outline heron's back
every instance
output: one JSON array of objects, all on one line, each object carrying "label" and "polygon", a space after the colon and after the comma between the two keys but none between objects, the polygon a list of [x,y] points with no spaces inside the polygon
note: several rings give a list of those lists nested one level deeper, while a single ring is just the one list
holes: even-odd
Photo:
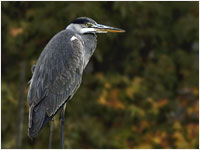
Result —
[{"label": "heron's back", "polygon": [[28,94],[28,104],[30,105],[29,116],[29,128],[28,132],[30,137],[34,137],[38,134],[41,129],[57,112],[66,102],[67,100],[71,98],[78,88],[80,86],[82,73],[84,68],[83,63],[84,65],[84,48],[80,40],[70,40],[75,34],[69,30],[63,30],[54,36],[49,42],[44,49],[39,58],[33,73]]}]

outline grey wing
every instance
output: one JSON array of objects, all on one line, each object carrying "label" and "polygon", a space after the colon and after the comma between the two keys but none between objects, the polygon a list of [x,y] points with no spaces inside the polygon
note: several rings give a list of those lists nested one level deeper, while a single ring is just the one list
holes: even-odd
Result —
[{"label": "grey wing", "polygon": [[41,55],[35,68],[33,74],[28,95],[28,102],[30,106],[29,115],[29,137],[35,137],[39,132],[44,125],[44,123],[48,121],[48,119],[55,115],[57,111],[61,108],[66,101],[71,98],[80,85],[81,81],[81,78],[83,70],[83,47],[81,42],[77,39],[72,41],[70,40],[73,35],[67,32],[68,31],[63,31],[51,40],[45,48]]}]

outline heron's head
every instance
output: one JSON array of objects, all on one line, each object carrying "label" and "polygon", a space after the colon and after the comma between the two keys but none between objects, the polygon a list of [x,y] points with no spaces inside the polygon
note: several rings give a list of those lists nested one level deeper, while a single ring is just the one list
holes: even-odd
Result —
[{"label": "heron's head", "polygon": [[99,24],[96,23],[93,19],[85,17],[81,17],[76,19],[71,23],[71,24],[67,26],[67,29],[70,29],[75,32],[79,34],[94,33],[99,33],[116,32],[125,32],[125,30],[121,29],[108,26]]}]

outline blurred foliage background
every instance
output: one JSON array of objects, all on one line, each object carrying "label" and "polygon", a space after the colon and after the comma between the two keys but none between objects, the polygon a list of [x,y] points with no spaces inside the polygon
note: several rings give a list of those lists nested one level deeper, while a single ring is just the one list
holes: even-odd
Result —
[{"label": "blurred foliage background", "polygon": [[[1,22],[2,40],[1,69],[2,73],[1,90],[1,119],[2,148],[48,148],[49,130],[49,124],[45,127],[34,141],[30,140],[27,135],[28,113],[28,106],[26,100],[28,89],[28,82],[31,78],[31,66],[36,63],[39,56],[45,46],[52,36],[64,29],[73,20],[78,17],[83,16],[91,17],[99,23],[125,29],[127,33],[119,34],[104,34],[98,35],[98,44],[95,53],[87,67],[84,74],[82,85],[67,106],[65,126],[65,148],[198,148],[199,134],[199,91],[198,87],[199,81],[198,77],[199,73],[199,14],[199,2],[1,2]],[[60,148],[59,125],[58,114],[54,121],[54,125],[53,148]]]}]

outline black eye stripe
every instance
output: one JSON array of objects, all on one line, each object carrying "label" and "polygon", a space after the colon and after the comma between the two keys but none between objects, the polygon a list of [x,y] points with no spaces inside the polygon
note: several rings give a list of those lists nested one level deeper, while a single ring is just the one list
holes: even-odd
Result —
[{"label": "black eye stripe", "polygon": [[86,19],[77,19],[75,20],[71,23],[78,24],[84,24],[90,21]]},{"label": "black eye stripe", "polygon": [[97,23],[95,21],[89,18],[83,17],[81,17],[76,19],[71,23],[76,24],[85,24],[89,22],[90,23]]}]

